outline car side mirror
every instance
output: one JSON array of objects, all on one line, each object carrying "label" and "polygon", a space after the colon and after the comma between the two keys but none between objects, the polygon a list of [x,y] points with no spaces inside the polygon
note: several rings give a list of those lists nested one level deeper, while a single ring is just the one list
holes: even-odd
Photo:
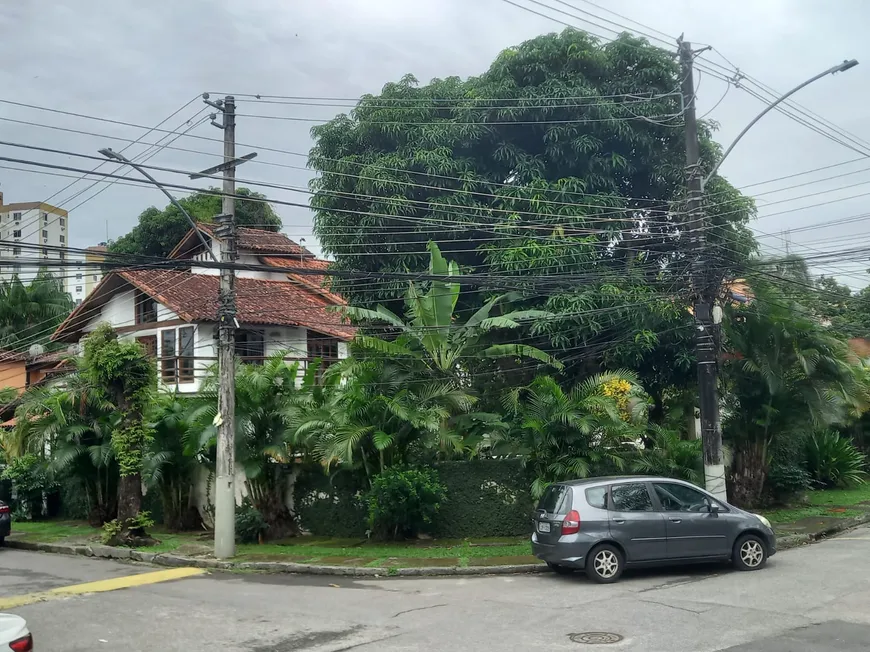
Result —
[{"label": "car side mirror", "polygon": [[711,501],[708,501],[708,511],[712,514],[718,513],[722,510],[720,510],[720,506],[718,504]]}]

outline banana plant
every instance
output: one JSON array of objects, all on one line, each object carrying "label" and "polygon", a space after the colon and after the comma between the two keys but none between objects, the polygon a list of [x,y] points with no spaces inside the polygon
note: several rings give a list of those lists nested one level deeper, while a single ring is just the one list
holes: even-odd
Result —
[{"label": "banana plant", "polygon": [[545,352],[535,347],[518,343],[486,344],[485,337],[488,332],[498,329],[518,329],[526,322],[553,317],[550,312],[538,310],[523,310],[494,315],[495,308],[517,297],[511,293],[492,298],[463,323],[458,320],[455,310],[460,291],[460,283],[449,279],[460,277],[458,264],[446,261],[435,242],[430,242],[428,246],[430,253],[429,275],[440,278],[432,280],[428,290],[424,294],[419,286],[411,282],[406,293],[407,314],[404,319],[382,305],[373,310],[359,307],[347,307],[343,309],[346,315],[357,321],[385,323],[398,334],[390,339],[364,334],[356,336],[354,343],[357,348],[377,354],[418,362],[437,374],[457,377],[466,366],[464,361],[473,358],[530,358],[561,369],[561,363]]}]

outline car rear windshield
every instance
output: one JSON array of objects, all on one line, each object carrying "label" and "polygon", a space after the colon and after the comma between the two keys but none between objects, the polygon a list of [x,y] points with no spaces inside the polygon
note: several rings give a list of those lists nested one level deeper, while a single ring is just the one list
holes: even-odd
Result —
[{"label": "car rear windshield", "polygon": [[564,514],[568,512],[570,508],[570,492],[567,486],[554,484],[549,486],[538,504],[538,509],[546,511],[547,513]]}]

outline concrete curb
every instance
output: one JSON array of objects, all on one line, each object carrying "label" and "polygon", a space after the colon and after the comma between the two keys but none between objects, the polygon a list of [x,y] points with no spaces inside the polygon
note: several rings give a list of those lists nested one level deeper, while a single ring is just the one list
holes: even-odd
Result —
[{"label": "concrete curb", "polygon": [[[498,575],[534,573],[549,571],[545,564],[502,565],[491,566],[385,568],[320,565],[289,562],[234,562],[203,558],[188,557],[166,553],[156,553],[99,545],[72,545],[28,542],[7,538],[6,546],[14,549],[101,558],[134,561],[169,567],[194,567],[207,569],[251,571],[270,573],[290,573],[316,575],[367,577],[402,576],[416,577]],[[848,518],[821,531],[812,533],[787,535],[778,538],[778,550],[785,550],[819,541],[836,534],[870,523],[870,513],[857,517]]]},{"label": "concrete curb", "polygon": [[319,575],[370,577],[399,576],[462,576],[533,573],[549,570],[545,564],[536,564],[454,567],[422,567],[400,568],[336,566],[285,562],[234,562],[203,558],[188,557],[166,553],[156,553],[99,545],[70,545],[21,541],[8,538],[5,546],[14,549],[111,559],[135,561],[170,567],[194,567],[207,569],[253,571],[269,573],[289,573]]},{"label": "concrete curb", "polygon": [[842,522],[834,524],[820,531],[811,533],[795,534],[778,537],[777,542],[777,546],[778,550],[785,550],[820,541],[825,539],[833,535],[841,533],[866,524],[870,523],[870,513],[859,516],[842,519]]}]

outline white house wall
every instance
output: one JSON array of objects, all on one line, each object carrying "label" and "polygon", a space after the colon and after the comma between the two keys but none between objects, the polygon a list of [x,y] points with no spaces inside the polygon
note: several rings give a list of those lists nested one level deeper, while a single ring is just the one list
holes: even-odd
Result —
[{"label": "white house wall", "polygon": [[[266,280],[286,281],[287,277],[286,273],[254,270],[237,270],[236,276],[242,278],[248,278]],[[237,263],[241,265],[248,265],[262,267],[263,265],[257,255],[240,251]],[[192,267],[191,271],[196,274],[213,275],[219,275],[220,270],[215,268],[199,267]],[[205,260],[212,261],[211,257],[207,254],[201,253],[194,257],[195,260]],[[292,258],[287,258],[287,264],[292,265]],[[216,256],[220,261],[220,253],[218,249]]]},{"label": "white house wall", "polygon": [[[83,330],[87,332],[93,331],[100,323],[107,323],[114,328],[132,327],[135,323],[135,292],[131,290],[125,292],[120,292],[112,296],[101,308],[98,314],[93,316]],[[156,303],[157,309],[157,321],[164,321],[175,320],[179,318],[177,314],[160,303]]]}]

